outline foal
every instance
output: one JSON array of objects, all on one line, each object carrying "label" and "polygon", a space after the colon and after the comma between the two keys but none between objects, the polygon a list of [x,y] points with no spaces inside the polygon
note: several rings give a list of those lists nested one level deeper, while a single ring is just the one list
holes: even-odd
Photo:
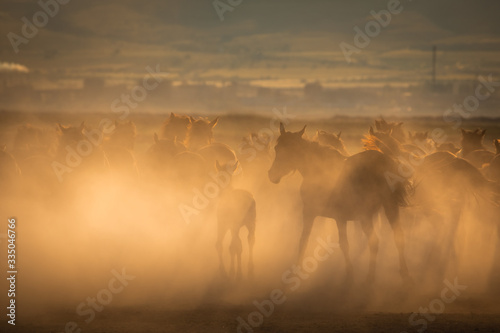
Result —
[{"label": "foal", "polygon": [[[241,265],[242,243],[239,234],[241,228],[246,227],[248,231],[249,259],[248,264],[248,276],[252,277],[253,273],[253,248],[255,241],[256,207],[255,200],[251,193],[245,190],[233,188],[230,183],[230,179],[237,168],[239,163],[221,165],[216,161],[216,168],[219,173],[225,173],[228,183],[227,187],[224,188],[219,198],[217,209],[217,222],[218,226],[216,247],[218,252],[220,267],[220,271],[223,276],[226,274],[223,261],[223,240],[229,230],[231,234],[231,241],[229,249],[230,255],[230,267],[229,274],[232,278],[236,273],[236,279],[240,279],[242,275]],[[236,269],[235,266],[235,258],[236,260]]]}]

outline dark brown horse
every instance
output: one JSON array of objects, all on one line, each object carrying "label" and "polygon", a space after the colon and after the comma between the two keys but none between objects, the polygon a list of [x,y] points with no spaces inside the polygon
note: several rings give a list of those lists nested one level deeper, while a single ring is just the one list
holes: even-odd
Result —
[{"label": "dark brown horse", "polygon": [[323,145],[330,146],[336,149],[344,155],[348,156],[350,155],[347,151],[343,141],[341,138],[342,131],[337,134],[327,132],[322,130],[318,130],[313,140],[318,142]]},{"label": "dark brown horse", "polygon": [[193,117],[189,117],[191,122],[191,126],[187,138],[187,142],[186,144],[189,150],[195,151],[213,142],[213,128],[218,124],[218,117],[211,121],[203,118],[195,119]]},{"label": "dark brown horse", "polygon": [[390,157],[378,151],[372,150],[363,152],[347,157],[335,149],[319,145],[303,138],[305,127],[297,133],[287,132],[282,124],[280,124],[280,136],[275,147],[276,156],[273,164],[269,172],[269,179],[274,183],[279,183],[282,177],[296,170],[302,175],[303,179],[300,191],[303,203],[303,228],[299,246],[299,259],[303,256],[306,249],[308,240],[315,218],[321,216],[336,219],[339,235],[339,243],[345,257],[347,277],[353,273],[349,253],[349,248],[347,236],[347,221],[354,220],[359,220],[369,241],[370,257],[368,280],[371,281],[375,278],[376,260],[378,249],[378,240],[374,231],[373,216],[383,207],[388,220],[393,230],[397,248],[399,253],[400,273],[404,279],[409,278],[405,257],[404,234],[399,221],[399,207],[406,204],[410,186],[408,182],[400,182],[392,186],[387,182],[387,173],[397,173],[397,165]]},{"label": "dark brown horse", "polygon": [[482,130],[478,129],[474,130],[467,130],[461,129],[462,138],[461,139],[461,150],[457,155],[467,160],[477,168],[481,168],[485,164],[490,162],[493,158],[495,154],[493,152],[486,150],[483,144],[483,140],[486,132],[486,130]]},{"label": "dark brown horse", "polygon": [[177,115],[172,112],[169,117],[162,125],[160,134],[161,139],[176,140],[181,143],[186,143],[187,136],[190,128],[191,128],[191,120],[189,116]]},{"label": "dark brown horse", "polygon": [[402,122],[388,122],[384,119],[382,118],[379,120],[375,120],[375,127],[377,131],[387,133],[391,132],[392,136],[401,143],[405,143],[406,141],[406,135],[402,127],[403,127],[404,123]]}]

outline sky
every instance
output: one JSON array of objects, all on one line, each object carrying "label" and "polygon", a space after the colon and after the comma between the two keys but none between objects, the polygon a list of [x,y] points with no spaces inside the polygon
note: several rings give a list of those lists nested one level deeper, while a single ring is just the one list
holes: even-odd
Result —
[{"label": "sky", "polygon": [[[39,86],[49,88],[75,85],[85,77],[100,77],[111,83],[135,79],[144,75],[144,67],[158,65],[175,80],[203,82],[222,82],[235,79],[258,85],[292,87],[317,80],[328,86],[344,85],[391,84],[422,82],[429,79],[431,70],[431,48],[434,43],[438,48],[438,77],[443,80],[472,80],[479,74],[498,74],[500,70],[500,2],[492,0],[445,0],[439,1],[405,0],[400,2],[398,14],[391,14],[390,23],[371,38],[368,46],[359,49],[348,62],[340,46],[342,42],[353,46],[357,27],[364,31],[366,24],[374,20],[370,13],[386,10],[393,1],[273,0],[230,0],[235,6],[228,5],[228,0],[216,0],[232,9],[224,12],[222,22],[212,0],[149,0],[71,1],[59,7],[58,12],[25,44],[19,44],[17,54],[8,36],[10,32],[22,36],[23,16],[33,23],[33,16],[42,9],[35,0],[3,0],[0,4],[0,71],[28,70]],[[43,4],[54,0],[42,0]]]}]

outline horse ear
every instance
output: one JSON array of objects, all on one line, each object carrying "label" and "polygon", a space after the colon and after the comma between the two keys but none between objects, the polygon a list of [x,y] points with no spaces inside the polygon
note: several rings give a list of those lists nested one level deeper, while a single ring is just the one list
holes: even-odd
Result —
[{"label": "horse ear", "polygon": [[339,131],[338,135],[337,133],[337,138],[340,139],[342,132],[343,131]]},{"label": "horse ear", "polygon": [[157,133],[154,133],[154,140],[156,144],[157,142],[158,144],[159,140]]},{"label": "horse ear", "polygon": [[194,124],[195,120],[192,116],[189,116],[189,120],[190,120],[192,124],[193,122]]},{"label": "horse ear", "polygon": [[280,134],[282,134],[286,133],[285,127],[284,126],[282,122],[280,122]]},{"label": "horse ear", "polygon": [[219,118],[218,116],[217,118],[216,118],[212,121],[209,123],[209,125],[211,128],[215,127],[218,122]]},{"label": "horse ear", "polygon": [[79,130],[82,131],[85,129],[85,123],[83,120],[82,123],[80,125]]},{"label": "horse ear", "polygon": [[428,132],[427,130],[424,134],[424,137],[427,139],[429,135],[428,136]]},{"label": "horse ear", "polygon": [[374,135],[374,131],[372,126],[370,126],[369,133],[369,134],[373,136]]},{"label": "horse ear", "polygon": [[305,132],[306,126],[308,125],[304,125],[303,129],[297,133],[301,136],[299,137],[302,137]]},{"label": "horse ear", "polygon": [[170,118],[171,119],[175,118],[175,114],[172,112],[171,111]]},{"label": "horse ear", "polygon": [[479,131],[480,136],[483,137],[485,136],[486,130],[487,129],[483,129],[485,130]]},{"label": "horse ear", "polygon": [[466,135],[466,129],[465,131],[462,127],[461,129],[461,133],[463,137],[464,136]]},{"label": "horse ear", "polygon": [[65,130],[65,128],[59,123],[57,123],[58,127],[58,129],[62,132],[66,131]]}]

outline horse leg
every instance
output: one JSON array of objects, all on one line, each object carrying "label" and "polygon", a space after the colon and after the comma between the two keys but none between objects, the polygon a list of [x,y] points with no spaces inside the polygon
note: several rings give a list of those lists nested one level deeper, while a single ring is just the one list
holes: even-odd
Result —
[{"label": "horse leg", "polygon": [[379,243],[378,237],[374,231],[373,218],[370,216],[362,219],[361,221],[361,225],[366,236],[369,242],[370,256],[369,268],[368,275],[367,279],[369,283],[374,282],[375,278],[376,265]]},{"label": "horse leg", "polygon": [[447,242],[448,243],[447,247],[448,251],[447,251],[445,260],[451,264],[451,269],[455,270],[455,274],[458,274],[458,265],[460,254],[460,250],[463,246],[464,241],[461,240],[464,235],[464,231],[460,232],[461,223],[463,207],[463,203],[458,205],[452,205],[450,217],[450,225],[451,229],[447,236],[448,237]]},{"label": "horse leg", "polygon": [[216,248],[218,253],[219,263],[219,269],[221,276],[225,276],[226,274],[223,258],[223,243],[224,237],[227,231],[227,230],[223,228],[219,225],[218,228],[218,232],[216,244]]},{"label": "horse leg", "polygon": [[306,250],[309,237],[311,232],[315,217],[315,215],[309,212],[305,211],[304,210],[303,217],[303,228],[301,236],[299,243],[299,246],[298,261],[302,260],[304,256]]},{"label": "horse leg", "polygon": [[[236,280],[240,280],[242,275],[241,268],[241,263],[242,245],[241,240],[239,234],[239,229],[237,230],[233,230],[232,235],[232,240],[230,246],[231,258],[231,275],[232,277],[235,272],[236,274]],[[235,268],[235,257],[236,259],[236,271]]]},{"label": "horse leg", "polygon": [[253,276],[254,265],[253,260],[253,251],[255,240],[255,222],[252,223],[248,225],[247,226],[248,230],[248,234],[249,254],[248,271],[248,275],[251,279]]},{"label": "horse leg", "polygon": [[350,279],[352,276],[352,264],[350,260],[349,249],[349,245],[347,237],[347,221],[345,220],[338,220],[337,223],[339,238],[339,244],[342,251],[343,252],[346,264],[346,279]]},{"label": "horse leg", "polygon": [[233,232],[230,233],[231,237],[231,240],[229,248],[230,259],[229,276],[231,278],[233,278],[235,274],[235,259],[236,255],[235,246],[234,242],[237,235],[233,234],[235,233]]},{"label": "horse leg", "polygon": [[405,258],[405,243],[404,234],[400,223],[399,212],[399,207],[396,205],[384,205],[385,213],[392,228],[394,236],[395,242],[399,254],[400,274],[404,280],[409,279],[409,275],[407,266]]}]

